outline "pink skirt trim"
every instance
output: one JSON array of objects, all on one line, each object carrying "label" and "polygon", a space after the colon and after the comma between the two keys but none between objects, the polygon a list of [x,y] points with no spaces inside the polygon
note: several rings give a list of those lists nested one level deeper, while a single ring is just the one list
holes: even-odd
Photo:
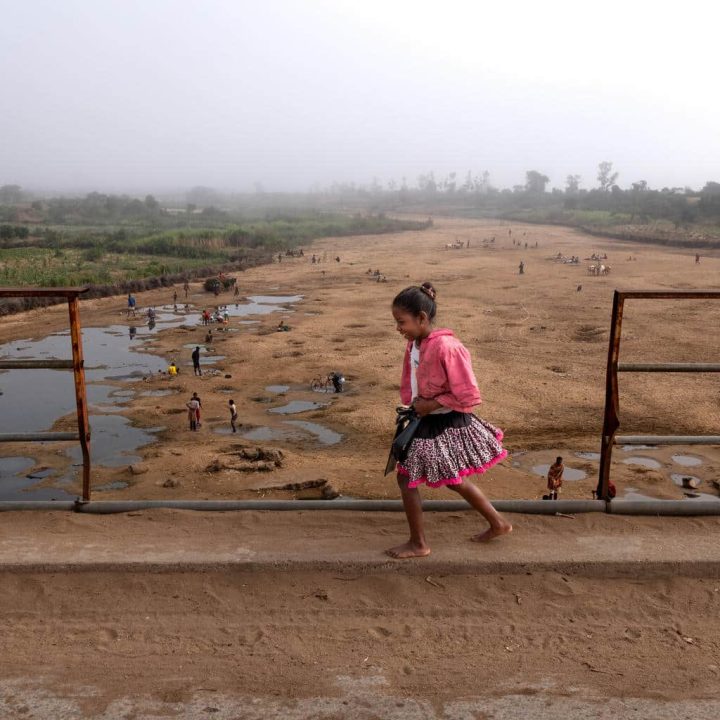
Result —
[{"label": "pink skirt trim", "polygon": [[[430,487],[435,488],[451,485],[457,485],[462,484],[464,477],[475,474],[480,474],[485,472],[506,458],[508,454],[507,450],[503,449],[501,453],[484,465],[477,467],[463,469],[459,471],[458,476],[451,478],[444,478],[435,483],[428,482],[427,477],[422,477],[414,481],[408,482],[408,488],[414,488],[421,484],[425,484]],[[398,462],[397,469],[398,475],[409,476],[409,472]],[[502,430],[496,438],[502,441]]]}]

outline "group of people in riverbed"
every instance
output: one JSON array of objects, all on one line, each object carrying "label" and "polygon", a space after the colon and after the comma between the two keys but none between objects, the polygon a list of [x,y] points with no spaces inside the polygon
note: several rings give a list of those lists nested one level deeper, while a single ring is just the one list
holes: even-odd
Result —
[{"label": "group of people in riverbed", "polygon": [[[201,419],[202,402],[197,392],[193,392],[191,399],[186,404],[188,412],[189,429],[194,432],[199,430],[202,424]],[[233,434],[237,432],[237,422],[238,418],[237,407],[233,399],[229,399],[228,403],[230,415],[230,423]]]}]

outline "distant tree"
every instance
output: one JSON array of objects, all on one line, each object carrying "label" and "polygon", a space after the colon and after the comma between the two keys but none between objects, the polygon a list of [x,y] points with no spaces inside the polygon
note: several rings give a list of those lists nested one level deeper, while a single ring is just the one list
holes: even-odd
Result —
[{"label": "distant tree", "polygon": [[145,206],[151,213],[155,213],[159,211],[160,207],[158,202],[153,195],[149,194],[145,196],[144,202]]},{"label": "distant tree", "polygon": [[449,193],[455,193],[457,185],[456,181],[457,173],[452,171],[444,181],[443,186],[444,190]]},{"label": "distant tree", "polygon": [[525,188],[529,193],[538,194],[544,194],[547,183],[549,183],[549,178],[538,171],[532,170],[526,172],[526,181]]},{"label": "distant tree", "polygon": [[600,190],[604,192],[609,192],[616,183],[619,174],[618,172],[612,173],[613,166],[612,162],[604,161],[600,163],[599,162],[597,179],[600,185]]},{"label": "distant tree", "polygon": [[215,203],[219,202],[219,194],[214,189],[203,186],[195,186],[186,195],[186,201],[202,207],[209,206]]},{"label": "distant tree", "polygon": [[0,204],[16,204],[22,201],[22,190],[20,185],[4,185],[0,187]]},{"label": "distant tree", "polygon": [[461,191],[464,193],[468,193],[472,191],[474,186],[472,175],[472,171],[468,170],[464,183],[461,187]]},{"label": "distant tree", "polygon": [[576,174],[574,175],[568,175],[566,179],[566,193],[572,195],[579,193],[579,188],[581,180],[581,176]]},{"label": "distant tree", "polygon": [[437,192],[437,184],[434,177],[434,172],[431,171],[428,175],[420,175],[418,178],[418,189],[423,192],[433,193]]},{"label": "distant tree", "polygon": [[197,208],[197,206],[193,203],[187,203],[186,206],[186,214],[190,215],[194,213]]},{"label": "distant tree", "polygon": [[639,182],[632,183],[632,190],[636,192],[647,192],[649,189],[647,181],[643,180],[637,181]]},{"label": "distant tree", "polygon": [[702,189],[700,194],[707,195],[720,195],[720,183],[712,181],[708,181]]}]

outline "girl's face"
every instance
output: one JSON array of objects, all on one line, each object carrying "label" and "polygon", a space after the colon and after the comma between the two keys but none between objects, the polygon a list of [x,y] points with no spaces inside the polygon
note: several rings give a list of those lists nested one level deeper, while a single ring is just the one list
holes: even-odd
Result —
[{"label": "girl's face", "polygon": [[399,333],[409,341],[413,341],[424,338],[430,333],[430,325],[428,317],[426,313],[422,312],[417,316],[397,306],[393,306],[391,311],[396,322],[396,327]]}]

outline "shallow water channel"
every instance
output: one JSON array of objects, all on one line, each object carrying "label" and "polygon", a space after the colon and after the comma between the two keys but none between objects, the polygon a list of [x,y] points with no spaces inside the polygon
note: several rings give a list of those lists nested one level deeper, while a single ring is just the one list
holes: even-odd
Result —
[{"label": "shallow water channel", "polygon": [[[144,377],[166,369],[168,360],[145,350],[148,342],[159,331],[186,325],[194,327],[200,325],[201,315],[195,308],[187,311],[179,304],[177,311],[170,305],[157,307],[155,321],[150,323],[141,312],[136,318],[127,318],[127,324],[102,327],[84,327],[82,333],[88,406],[92,434],[91,457],[93,465],[115,467],[132,464],[140,459],[137,450],[155,441],[154,433],[163,428],[137,428],[125,417],[119,414],[136,394],[161,393],[131,386]],[[72,415],[74,428],[75,397],[72,371],[39,369],[35,370],[11,370],[0,372],[0,409],[2,413],[0,432],[39,432],[49,430],[59,418]],[[81,460],[80,447],[78,443],[67,449],[66,454],[71,464],[70,469],[54,477],[51,470],[26,476],[35,463],[33,458],[16,454],[0,458],[0,500],[19,500],[75,499],[77,488],[73,484]],[[0,345],[0,357],[7,359],[71,359],[70,334],[67,330],[39,338],[16,340]],[[231,318],[271,313],[280,310],[286,313],[293,311],[283,306],[300,301],[302,296],[249,296],[246,302],[228,304],[227,309]],[[222,359],[221,355],[205,355],[200,359],[203,365]],[[51,478],[59,487],[36,487]],[[9,444],[2,449],[9,455],[12,451]],[[206,306],[211,309],[216,305],[210,300]]]}]

